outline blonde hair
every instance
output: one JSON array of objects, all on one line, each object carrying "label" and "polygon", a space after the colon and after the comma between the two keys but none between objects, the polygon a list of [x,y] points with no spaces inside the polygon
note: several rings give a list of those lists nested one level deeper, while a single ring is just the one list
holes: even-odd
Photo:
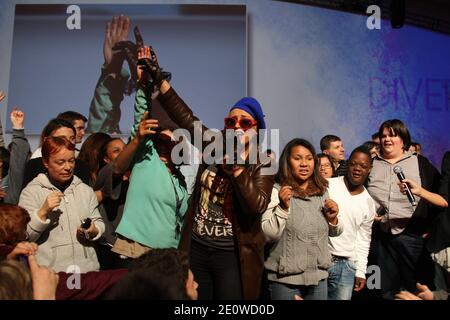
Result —
[{"label": "blonde hair", "polygon": [[15,260],[5,260],[0,262],[0,300],[33,300],[33,292],[31,275],[28,269],[19,262]]}]

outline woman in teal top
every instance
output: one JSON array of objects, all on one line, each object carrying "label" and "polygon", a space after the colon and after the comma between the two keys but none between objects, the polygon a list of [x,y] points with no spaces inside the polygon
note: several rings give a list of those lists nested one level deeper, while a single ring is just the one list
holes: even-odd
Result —
[{"label": "woman in teal top", "polygon": [[179,231],[182,225],[185,212],[187,208],[187,195],[184,177],[171,161],[170,153],[175,143],[171,140],[171,130],[154,131],[158,126],[158,121],[154,119],[148,119],[151,102],[151,90],[145,75],[138,68],[138,84],[135,102],[135,120],[131,134],[132,139],[116,160],[116,167],[129,166],[132,162],[132,171],[122,219],[117,229],[119,237],[112,251],[130,257],[137,257],[150,248],[164,248],[177,247],[179,242]]}]

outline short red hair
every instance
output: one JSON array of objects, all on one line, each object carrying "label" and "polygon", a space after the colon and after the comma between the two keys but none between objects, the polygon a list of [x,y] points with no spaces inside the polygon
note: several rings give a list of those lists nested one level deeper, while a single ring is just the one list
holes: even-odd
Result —
[{"label": "short red hair", "polygon": [[23,208],[17,205],[9,204],[0,204],[0,244],[13,245],[18,242],[26,240],[24,238],[26,230],[27,225],[30,220],[29,213]]},{"label": "short red hair", "polygon": [[67,139],[63,137],[50,137],[52,136],[45,138],[44,142],[43,143],[41,151],[42,151],[42,157],[44,161],[48,161],[50,156],[58,152],[62,149],[65,148],[71,151],[75,151],[75,145],[72,143]]}]

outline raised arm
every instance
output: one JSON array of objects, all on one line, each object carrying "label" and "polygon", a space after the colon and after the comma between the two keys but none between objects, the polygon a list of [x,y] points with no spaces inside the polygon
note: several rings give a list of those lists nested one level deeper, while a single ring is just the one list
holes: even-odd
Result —
[{"label": "raised arm", "polygon": [[97,83],[91,103],[89,113],[87,132],[102,132],[111,133],[120,132],[118,124],[120,120],[120,104],[123,99],[129,76],[128,71],[122,67],[125,56],[112,49],[119,42],[127,40],[129,28],[129,18],[122,16],[119,17],[114,17],[111,22],[107,24],[106,28],[103,48],[104,60],[101,75]]},{"label": "raised arm", "polygon": [[24,113],[16,108],[15,106],[10,115],[11,123],[12,121],[13,136],[11,144],[11,148],[10,165],[8,175],[8,187],[7,194],[5,198],[5,202],[14,204],[18,203],[24,177],[25,165],[27,161],[30,150],[30,146],[28,141],[25,136],[24,129]]},{"label": "raised arm", "polygon": [[252,166],[245,169],[236,177],[232,177],[232,182],[236,191],[237,198],[241,205],[246,210],[242,210],[247,214],[252,215],[263,214],[266,210],[271,200],[272,189],[274,184],[274,175],[265,175],[261,173],[262,165],[258,165],[253,171]]},{"label": "raised arm", "polygon": [[[194,115],[192,111],[183,100],[182,100],[171,86],[167,80],[165,80],[157,59],[156,55],[152,48],[149,48],[151,57],[139,60],[139,64],[145,67],[145,69],[150,75],[153,80],[153,83],[156,89],[159,90],[159,94],[157,98],[161,105],[166,111],[171,120],[175,122],[179,127],[188,131],[191,137],[191,143],[194,144],[194,137],[197,133],[202,138],[204,133],[209,129],[203,125],[199,126],[195,126],[195,123],[199,123],[199,118]],[[207,142],[214,136],[211,134],[205,136],[203,141]]]},{"label": "raised arm", "polygon": [[[139,146],[146,138],[146,136],[157,133],[154,129],[158,128],[158,120],[154,119],[148,119],[151,109],[151,99],[149,89],[147,85],[148,83],[148,79],[146,73],[138,67],[137,73],[138,87],[137,87],[134,110],[134,124],[131,131],[132,139],[116,159],[113,164],[113,170],[114,174],[123,174],[128,169],[135,154]],[[142,48],[138,50],[138,58],[142,58],[151,54],[148,48]]]},{"label": "raised arm", "polygon": [[[152,104],[151,99],[151,89],[149,85],[149,81],[148,74],[139,66],[137,66],[137,87],[135,99],[134,110],[134,123],[131,131],[131,135],[134,139],[137,133],[142,119],[146,111],[151,113]],[[148,47],[143,47],[138,50],[137,54],[139,59],[145,59],[150,57],[150,51]],[[147,113],[147,117],[151,116]]]},{"label": "raised arm", "polygon": [[140,144],[144,141],[146,136],[151,135],[157,133],[153,129],[158,128],[158,120],[154,119],[147,119],[148,111],[146,111],[141,119],[138,127],[135,131],[135,135],[132,139],[113,162],[113,174],[118,175],[123,174],[128,169],[137,150]]}]

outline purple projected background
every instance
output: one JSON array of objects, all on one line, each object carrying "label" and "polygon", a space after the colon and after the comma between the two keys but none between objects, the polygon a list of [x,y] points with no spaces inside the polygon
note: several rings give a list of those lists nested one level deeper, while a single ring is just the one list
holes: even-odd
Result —
[{"label": "purple projected background", "polygon": [[368,106],[374,116],[372,120],[373,127],[379,125],[384,119],[393,118],[398,118],[406,122],[414,141],[422,142],[425,151],[425,155],[436,164],[440,164],[442,156],[442,151],[450,149],[450,114],[449,110],[450,100],[450,63],[443,57],[448,57],[450,53],[450,37],[410,27],[406,27],[399,32],[395,30],[387,30],[382,37],[384,50],[374,55],[381,62],[378,71],[369,77],[369,87]]},{"label": "purple projected background", "polygon": [[[365,26],[368,16],[352,14],[288,3],[269,6],[271,14],[253,13],[255,27],[262,32],[250,40],[261,45],[249,46],[257,59],[253,63],[263,68],[255,72],[258,76],[251,75],[250,90],[253,95],[264,97],[263,105],[269,108],[267,117],[272,128],[281,128],[282,146],[295,136],[307,138],[319,149],[320,138],[327,134],[334,134],[343,138],[347,157],[353,148],[367,140],[371,140],[371,134],[377,131],[381,123],[388,119],[398,118],[405,122],[414,140],[422,144],[424,154],[440,169],[443,152],[450,149],[450,62],[450,36],[406,25],[400,29],[392,29],[389,21],[381,20],[381,30],[370,30]],[[265,93],[260,89],[269,87],[262,79],[273,79],[278,85]],[[249,62],[250,68],[254,71],[254,66]]]}]

